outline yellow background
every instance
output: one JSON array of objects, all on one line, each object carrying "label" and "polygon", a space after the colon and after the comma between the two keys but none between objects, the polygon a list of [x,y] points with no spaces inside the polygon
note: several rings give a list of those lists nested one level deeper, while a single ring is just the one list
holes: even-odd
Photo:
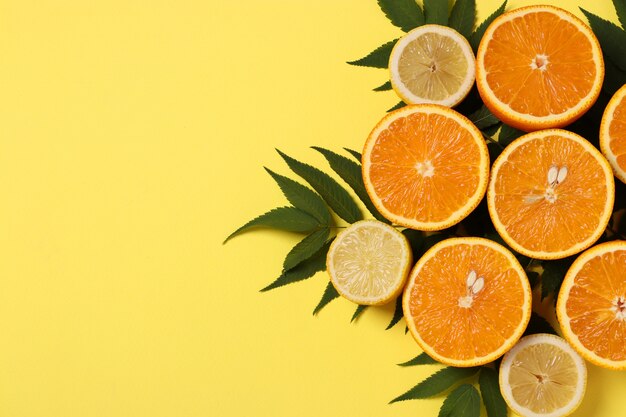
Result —
[{"label": "yellow background", "polygon": [[[394,365],[420,352],[402,325],[385,332],[392,308],[368,309],[356,324],[348,323],[355,306],[342,299],[333,301],[317,318],[311,314],[328,280],[323,272],[304,282],[262,294],[257,291],[278,276],[283,257],[299,237],[277,232],[252,232],[222,246],[221,241],[234,229],[267,209],[287,203],[262,166],[289,174],[274,148],[321,167],[325,163],[309,146],[318,145],[338,151],[344,146],[359,149],[372,126],[397,100],[391,92],[375,93],[369,90],[387,80],[384,70],[357,68],[345,64],[402,33],[387,21],[374,0],[84,1],[0,0],[0,417],[191,416],[435,416],[442,398],[386,405],[437,367],[403,369]],[[622,416],[626,375],[590,367],[589,392],[577,416]],[[553,2],[577,13],[578,4],[604,17],[615,18],[610,0]],[[480,20],[497,7],[499,1],[480,0]],[[512,0],[510,9],[534,2]]]}]

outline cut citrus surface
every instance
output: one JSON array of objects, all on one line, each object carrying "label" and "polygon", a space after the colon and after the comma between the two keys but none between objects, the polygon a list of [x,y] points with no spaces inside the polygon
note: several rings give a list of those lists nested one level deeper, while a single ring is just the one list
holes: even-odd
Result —
[{"label": "cut citrus surface", "polygon": [[466,97],[474,83],[475,77],[475,58],[471,47],[466,38],[453,29],[443,26],[430,24],[421,26],[412,30],[398,40],[391,53],[389,63],[390,77],[393,89],[407,104],[432,103],[452,107],[459,103]]},{"label": "cut citrus surface", "polygon": [[566,126],[586,112],[599,96],[604,76],[604,62],[598,41],[590,28],[579,19],[567,11],[552,6],[542,5],[525,7],[505,13],[494,20],[484,33],[477,54],[476,79],[478,90],[486,106],[501,120],[509,125],[525,131]]},{"label": "cut citrus surface", "polygon": [[565,340],[557,336],[549,334],[535,334],[522,338],[504,357],[500,366],[500,388],[505,401],[514,412],[524,417],[560,417],[568,415],[576,409],[582,400],[586,387],[587,370],[584,361]]},{"label": "cut citrus surface", "polygon": [[440,230],[462,221],[478,204],[486,191],[489,169],[489,157],[486,145],[479,130],[466,118],[453,110],[439,105],[421,104],[408,106],[387,114],[372,131],[365,145],[363,155],[363,177],[368,194],[381,214],[397,224],[420,230]]},{"label": "cut citrus surface", "polygon": [[602,119],[600,131],[600,142],[601,150],[611,165],[613,169],[615,176],[626,184],[626,99],[626,84],[613,95],[606,108]]},{"label": "cut citrus surface", "polygon": [[341,232],[332,243],[327,256],[327,268],[332,283],[339,293],[349,300],[359,304],[370,305],[376,305],[383,304],[397,297],[402,291],[412,263],[412,253],[408,242],[404,235],[394,228],[384,223],[374,220],[363,220],[350,225],[347,229]]},{"label": "cut citrus surface", "polygon": [[489,213],[498,232],[508,245],[518,252],[536,259],[559,259],[576,254],[592,245],[603,233],[607,226],[613,207],[615,186],[611,167],[601,153],[582,137],[564,130],[553,129],[526,134],[508,145],[492,166],[492,175],[487,193]]},{"label": "cut citrus surface", "polygon": [[626,241],[615,241],[597,245],[581,254],[572,265],[567,273],[558,296],[557,313],[564,336],[581,355],[591,362],[603,367],[615,369],[626,369]]},{"label": "cut citrus surface", "polygon": [[477,366],[495,360],[511,348],[523,334],[531,315],[531,290],[525,272],[511,252],[504,247],[490,240],[479,238],[451,238],[434,245],[416,264],[409,278],[403,297],[403,309],[409,330],[420,346],[429,356],[443,363],[459,367]]}]

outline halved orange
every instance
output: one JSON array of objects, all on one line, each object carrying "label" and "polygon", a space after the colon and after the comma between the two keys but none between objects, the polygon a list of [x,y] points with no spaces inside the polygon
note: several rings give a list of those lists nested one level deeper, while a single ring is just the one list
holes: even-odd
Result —
[{"label": "halved orange", "polygon": [[383,118],[369,135],[363,151],[363,179],[370,198],[381,214],[394,223],[418,230],[441,230],[460,222],[478,205],[486,190],[489,170],[489,157],[486,144],[479,130],[465,117],[453,110],[439,105],[419,104],[405,107],[390,113]]},{"label": "halved orange", "polygon": [[458,367],[476,366],[493,361],[510,349],[522,335],[528,323],[531,312],[531,291],[526,274],[514,255],[504,247],[490,240],[479,238],[451,238],[436,244],[421,257],[411,273],[403,297],[403,308],[408,328],[420,347],[431,357],[441,362]]},{"label": "halved orange", "polygon": [[615,176],[626,184],[626,99],[626,84],[614,94],[609,102],[603,115],[600,130],[600,143],[601,149],[613,169]]},{"label": "halved orange", "polygon": [[581,116],[593,105],[600,93],[604,75],[604,62],[598,40],[588,26],[569,12],[553,6],[541,5],[520,8],[503,14],[493,21],[485,32],[478,49],[476,77],[478,90],[486,106],[501,120],[511,126],[527,131],[566,126]]},{"label": "halved orange", "polygon": [[519,253],[538,259],[559,259],[576,254],[592,245],[605,231],[612,212],[615,186],[610,166],[600,152],[587,141],[578,135],[564,130],[552,129],[527,134],[517,139],[505,148],[492,167],[492,175],[487,193],[489,213],[498,232],[508,245]]},{"label": "halved orange", "polygon": [[626,369],[626,241],[614,241],[597,245],[581,254],[574,262],[567,273],[559,293],[557,305],[557,314],[564,336],[569,342],[584,358],[597,365],[613,369]]}]

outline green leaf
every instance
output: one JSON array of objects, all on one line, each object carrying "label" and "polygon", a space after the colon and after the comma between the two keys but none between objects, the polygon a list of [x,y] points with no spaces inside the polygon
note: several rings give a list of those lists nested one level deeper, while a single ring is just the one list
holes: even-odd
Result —
[{"label": "green leaf", "polygon": [[557,335],[556,331],[548,321],[534,312],[532,312],[530,320],[526,330],[525,329],[524,335],[528,335],[540,333],[545,333]]},{"label": "green leaf", "polygon": [[332,240],[328,242],[311,257],[289,270],[283,272],[274,282],[259,291],[263,292],[296,282],[304,280],[313,276],[318,272],[326,270],[326,257]]},{"label": "green leaf", "polygon": [[313,311],[313,315],[317,315],[325,306],[333,300],[339,297],[339,293],[336,290],[332,283],[329,281],[326,288],[320,301]]},{"label": "green leaf", "polygon": [[350,153],[360,164],[362,159],[362,154],[355,150],[350,149],[348,148],[345,148],[343,149]]},{"label": "green leaf", "polygon": [[388,91],[392,89],[392,86],[390,81],[388,81],[383,84],[373,89],[373,91],[379,92],[382,91]]},{"label": "green leaf", "polygon": [[476,54],[479,44],[488,26],[499,16],[503,13],[506,7],[507,1],[505,0],[499,8],[480,24],[476,30],[472,34],[469,39],[470,44]]},{"label": "green leaf", "polygon": [[353,315],[350,321],[351,323],[355,321],[365,310],[368,306],[366,305],[358,305],[356,310]]},{"label": "green leaf", "polygon": [[416,262],[423,253],[422,250],[425,241],[425,237],[424,232],[406,228],[401,233],[406,237],[409,242],[411,248],[414,262],[415,260]]},{"label": "green leaf", "polygon": [[456,0],[450,14],[449,26],[453,28],[467,38],[471,36],[475,24],[476,14],[476,5],[475,0]]},{"label": "green leaf", "polygon": [[407,32],[414,28],[424,24],[424,15],[422,10],[415,0],[378,0],[378,3],[381,9],[394,26],[396,26]]},{"label": "green leaf", "polygon": [[390,403],[407,400],[427,398],[441,393],[458,382],[467,378],[475,374],[479,369],[479,367],[467,368],[446,367],[437,372],[415,386],[405,393],[394,399]]},{"label": "green leaf", "polygon": [[526,272],[531,288],[534,288],[539,282],[539,273],[535,271],[526,271]]},{"label": "green leaf", "polygon": [[425,23],[430,24],[435,24],[444,25],[444,26],[448,24],[448,0],[423,0],[424,7]]},{"label": "green leaf", "polygon": [[614,7],[615,7],[618,18],[622,27],[622,28],[626,29],[626,0],[613,0]]},{"label": "green leaf", "polygon": [[479,384],[483,402],[487,412],[487,417],[507,417],[507,406],[503,398],[499,387],[498,372],[491,368],[483,367],[479,376]]},{"label": "green leaf", "polygon": [[486,128],[482,129],[482,133],[488,136],[492,139],[501,127],[502,126],[502,122],[498,123],[493,125]]},{"label": "green leaf", "polygon": [[566,273],[576,257],[571,257],[562,259],[550,261],[543,261],[542,264],[544,270],[541,277],[542,284],[541,293],[541,298],[542,300],[550,294],[555,294],[555,300]]},{"label": "green leaf", "polygon": [[318,220],[305,212],[294,207],[280,207],[274,209],[255,218],[239,228],[226,238],[223,243],[225,243],[234,237],[244,232],[256,227],[266,227],[295,232],[308,232],[313,230],[320,226]]},{"label": "green leaf", "polygon": [[284,271],[289,270],[315,254],[319,249],[323,247],[330,233],[330,228],[323,228],[312,233],[295,245],[287,255],[283,264]]},{"label": "green leaf", "polygon": [[501,145],[506,146],[514,140],[527,133],[502,123],[502,127],[499,133],[498,137],[498,141]]},{"label": "green leaf", "polygon": [[339,176],[343,180],[351,187],[359,198],[374,217],[380,221],[390,223],[387,219],[380,214],[372,202],[367,192],[364,184],[360,165],[345,157],[323,148],[314,146],[313,148],[322,154],[326,159],[331,167]]},{"label": "green leaf", "polygon": [[406,106],[407,105],[405,102],[401,101],[394,106],[387,110],[387,112],[391,112],[402,108]]},{"label": "green leaf", "polygon": [[324,226],[329,226],[333,223],[331,215],[322,198],[315,192],[295,181],[287,177],[278,174],[267,168],[265,169],[277,183],[285,196],[290,203],[297,208],[308,213],[319,220],[320,224]]},{"label": "green leaf", "polygon": [[280,155],[294,172],[308,182],[322,197],[331,208],[343,219],[349,223],[353,223],[364,218],[362,214],[349,193],[327,174],[307,164],[298,161],[277,150]]},{"label": "green leaf", "polygon": [[480,397],[477,390],[470,384],[463,384],[452,391],[444,401],[440,410],[438,417],[480,417]]},{"label": "green leaf", "polygon": [[500,123],[500,120],[496,116],[495,117],[487,107],[483,105],[475,112],[468,116],[469,119],[475,126],[481,130]]},{"label": "green leaf", "polygon": [[587,18],[592,29],[599,41],[603,52],[615,65],[623,71],[626,71],[626,32],[613,23],[585,10],[586,9],[579,8]]},{"label": "green leaf", "polygon": [[614,93],[626,83],[626,72],[623,71],[614,64],[611,59],[604,55],[605,71],[605,75],[604,82],[602,86],[603,91],[609,95],[609,96],[613,96]]},{"label": "green leaf", "polygon": [[429,356],[424,352],[423,352],[411,360],[398,364],[398,366],[405,367],[415,366],[419,365],[423,365],[440,364],[439,362]]},{"label": "green leaf", "polygon": [[377,68],[388,68],[389,60],[391,52],[394,46],[398,39],[395,39],[384,44],[376,49],[366,56],[360,59],[353,61],[349,61],[348,64],[357,66],[361,66]]},{"label": "green leaf", "polygon": [[396,298],[396,300],[394,312],[392,319],[386,328],[386,330],[388,330],[392,328],[402,319],[403,315],[402,299],[402,295],[401,295]]}]

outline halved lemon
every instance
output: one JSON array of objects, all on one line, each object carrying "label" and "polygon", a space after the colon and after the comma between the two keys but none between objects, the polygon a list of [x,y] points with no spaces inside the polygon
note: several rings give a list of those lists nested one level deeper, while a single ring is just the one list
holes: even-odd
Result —
[{"label": "halved lemon", "polygon": [[501,392],[506,402],[513,411],[523,417],[560,417],[568,415],[578,407],[585,393],[587,373],[585,362],[564,339],[554,335],[546,334],[534,334],[523,338],[504,356],[500,368],[500,375],[499,379]]},{"label": "halved lemon", "polygon": [[412,253],[408,242],[404,235],[394,228],[384,223],[374,220],[363,220],[353,224],[339,234],[331,245],[327,257],[327,269],[332,283],[339,293],[348,300],[362,305],[380,305],[396,298],[402,291],[412,263]]},{"label": "halved lemon", "polygon": [[391,53],[389,63],[390,77],[393,88],[406,104],[432,103],[452,107],[461,102],[469,92],[475,81],[475,58],[472,50],[466,38],[453,29],[443,26],[430,24],[421,26],[409,32],[398,40]]}]

